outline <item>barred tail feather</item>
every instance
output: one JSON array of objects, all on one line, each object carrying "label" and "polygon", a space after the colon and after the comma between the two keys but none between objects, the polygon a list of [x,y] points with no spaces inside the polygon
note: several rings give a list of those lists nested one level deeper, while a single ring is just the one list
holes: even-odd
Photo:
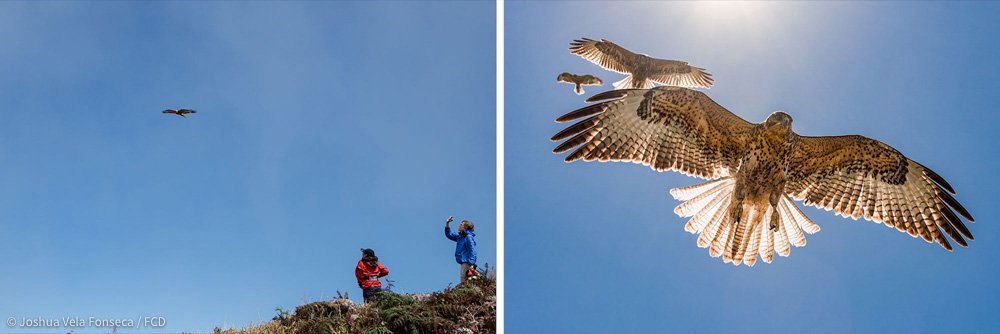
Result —
[{"label": "barred tail feather", "polygon": [[802,229],[804,231],[809,234],[813,234],[820,231],[820,227],[811,221],[794,203],[786,194],[781,201],[785,203],[786,206],[790,211],[793,218]]},{"label": "barred tail feather", "polygon": [[779,205],[778,207],[780,215],[782,221],[793,222],[789,224],[781,224],[785,229],[785,231],[791,245],[798,247],[802,247],[806,245],[806,240],[799,226],[791,212],[790,206],[794,206],[794,203],[790,203],[786,197],[779,201]]},{"label": "barred tail feather", "polygon": [[724,215],[720,222],[722,227],[720,228],[720,232],[716,234],[712,241],[711,246],[709,249],[709,255],[712,257],[720,257],[722,254],[726,243],[728,239],[729,231],[731,227],[729,215]]},{"label": "barred tail feather", "polygon": [[676,199],[682,201],[687,201],[710,189],[721,182],[728,182],[731,186],[734,181],[730,178],[722,178],[701,184],[679,188],[674,188],[670,190],[670,194]]},{"label": "barred tail feather", "polygon": [[757,258],[758,254],[758,250],[761,244],[760,239],[761,239],[762,227],[760,223],[751,225],[753,226],[749,235],[749,240],[748,247],[744,247],[744,255],[742,256],[743,262],[745,265],[752,267],[755,265]]},{"label": "barred tail feather", "polygon": [[[745,264],[752,267],[756,264],[758,257],[766,263],[772,263],[775,254],[785,257],[789,256],[791,246],[802,247],[807,243],[803,232],[810,234],[818,232],[821,228],[806,217],[788,196],[783,196],[775,207],[768,205],[754,205],[748,201],[741,203],[734,203],[735,181],[731,178],[723,178],[696,185],[671,189],[670,193],[674,198],[683,202],[674,209],[675,213],[682,217],[691,217],[684,227],[687,232],[698,234],[697,247],[708,248],[710,257],[722,257],[724,262],[736,265]],[[729,213],[732,205],[743,205],[740,222],[733,221]],[[778,225],[776,232],[770,228],[771,217],[776,217]]]},{"label": "barred tail feather", "polygon": [[700,189],[701,193],[691,198],[685,199],[685,202],[675,207],[674,212],[679,216],[684,217],[688,217],[692,216],[706,208],[706,204],[710,203],[716,198],[724,194],[724,189],[729,189],[731,193],[732,187],[726,187],[732,184],[731,180],[730,182],[719,182],[715,184],[707,189]]},{"label": "barred tail feather", "polygon": [[[771,263],[773,259],[775,250],[774,247],[774,242],[777,238],[775,233],[771,233],[770,228],[762,228],[760,231],[761,246],[758,248],[758,252],[762,260],[766,263]],[[764,222],[769,222],[772,216],[776,214],[772,208],[768,206],[763,219]]]},{"label": "barred tail feather", "polygon": [[685,226],[684,230],[690,233],[696,233],[704,229],[707,224],[712,221],[718,219],[717,217],[724,212],[724,208],[731,199],[731,193],[718,192],[711,201],[706,204],[703,209],[693,216]]},{"label": "barred tail feather", "polygon": [[[725,221],[726,215],[725,204],[720,204],[720,207],[714,209],[714,214],[707,221],[709,225],[705,228],[700,230],[696,229],[688,232],[697,233],[701,232],[697,242],[698,247],[702,248],[706,248],[717,239],[719,234],[726,233],[722,231],[726,226]],[[728,194],[722,197],[722,203],[729,203],[731,195]],[[713,255],[714,257],[719,255]]]}]

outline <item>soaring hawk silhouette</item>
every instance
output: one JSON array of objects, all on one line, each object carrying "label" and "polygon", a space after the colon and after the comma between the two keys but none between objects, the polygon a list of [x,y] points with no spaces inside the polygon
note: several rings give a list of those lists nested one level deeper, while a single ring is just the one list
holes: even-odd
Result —
[{"label": "soaring hawk silhouette", "polygon": [[561,82],[575,84],[574,93],[575,91],[577,95],[581,95],[585,93],[581,86],[584,85],[602,85],[603,81],[595,76],[591,75],[580,75],[572,74],[567,72],[563,72],[557,76],[557,82]]},{"label": "soaring hawk silhouette", "polygon": [[186,118],[185,114],[197,113],[196,112],[195,110],[185,109],[176,110],[172,109],[166,109],[168,110],[163,110],[162,113],[169,114],[175,114]]},{"label": "soaring hawk silhouette", "polygon": [[973,216],[951,195],[956,192],[941,176],[881,142],[858,135],[822,137],[800,136],[791,130],[792,118],[784,112],[774,112],[762,124],[752,124],[731,113],[701,92],[678,87],[659,87],[651,89],[615,90],[594,95],[587,102],[604,101],[565,114],[555,121],[564,122],[585,118],[552,136],[553,141],[566,140],[553,149],[554,154],[574,149],[564,161],[624,161],[644,164],[658,171],[675,170],[686,175],[711,180],[707,183],[670,190],[673,197],[684,202],[673,211],[681,217],[692,217],[685,226],[686,231],[699,234],[697,246],[709,249],[709,254],[735,264],[755,265],[758,256],[770,264],[775,254],[790,255],[790,245],[801,247],[807,243],[802,231],[811,234],[821,230],[794,203],[792,199],[848,217],[879,222],[952,251],[949,238],[964,247],[973,236],[958,215],[973,223]]},{"label": "soaring hawk silhouette", "polygon": [[570,43],[570,51],[606,69],[628,75],[623,79],[612,84],[616,89],[635,88],[654,88],[654,82],[669,86],[710,88],[713,84],[713,78],[705,69],[692,66],[683,61],[658,59],[642,54],[636,54],[608,40],[603,39],[599,41],[584,38]]}]

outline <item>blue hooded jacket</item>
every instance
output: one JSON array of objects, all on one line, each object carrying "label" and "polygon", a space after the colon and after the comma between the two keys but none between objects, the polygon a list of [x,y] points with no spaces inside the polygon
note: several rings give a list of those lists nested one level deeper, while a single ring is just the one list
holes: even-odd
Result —
[{"label": "blue hooded jacket", "polygon": [[457,242],[455,254],[456,262],[460,263],[476,264],[477,256],[475,234],[473,231],[465,231],[464,235],[457,233],[453,233],[449,227],[445,227],[445,236],[449,239]]}]

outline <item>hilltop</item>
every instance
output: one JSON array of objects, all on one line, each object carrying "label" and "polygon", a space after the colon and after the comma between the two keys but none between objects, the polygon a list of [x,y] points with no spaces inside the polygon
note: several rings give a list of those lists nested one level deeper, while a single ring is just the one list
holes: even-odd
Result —
[{"label": "hilltop", "polygon": [[345,297],[298,306],[293,314],[279,314],[272,321],[241,329],[214,329],[215,334],[289,334],[293,333],[352,334],[433,333],[496,333],[496,281],[494,275],[487,275],[480,279],[469,280],[464,284],[428,294],[399,294],[392,292],[385,292],[368,304],[357,304]]}]

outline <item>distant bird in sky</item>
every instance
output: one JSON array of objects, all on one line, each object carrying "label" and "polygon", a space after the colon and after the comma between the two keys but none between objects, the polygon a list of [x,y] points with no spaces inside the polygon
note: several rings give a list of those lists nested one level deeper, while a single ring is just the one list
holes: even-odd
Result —
[{"label": "distant bird in sky", "polygon": [[762,124],[749,123],[722,107],[702,92],[678,87],[658,87],[653,89],[615,90],[594,95],[587,102],[604,101],[568,113],[555,120],[561,122],[584,119],[555,134],[550,140],[563,142],[552,151],[560,153],[576,148],[564,161],[624,161],[646,165],[657,171],[677,171],[686,175],[711,180],[707,183],[670,190],[673,197],[684,202],[673,210],[681,217],[692,217],[685,226],[686,231],[699,234],[697,245],[728,263],[754,265],[758,255],[767,263],[772,262],[775,253],[788,257],[791,246],[802,247],[807,243],[802,231],[811,234],[821,230],[793,203],[792,198],[814,207],[833,211],[840,216],[873,221],[952,250],[949,238],[964,247],[974,237],[958,215],[973,223],[973,216],[951,195],[956,192],[940,175],[884,143],[858,135],[812,137],[799,135],[792,131],[792,117],[783,112],[773,112]]},{"label": "distant bird in sky", "polygon": [[599,41],[583,38],[570,43],[571,52],[606,69],[628,75],[623,79],[612,84],[616,89],[637,88],[635,89],[651,88],[655,86],[654,82],[669,86],[710,88],[713,84],[713,78],[705,69],[692,66],[683,61],[658,59],[642,54],[636,54],[608,40],[603,39]]},{"label": "distant bird in sky", "polygon": [[557,82],[561,82],[575,84],[574,92],[578,95],[584,94],[584,91],[581,86],[584,85],[596,85],[598,86],[603,84],[603,81],[595,76],[591,75],[580,75],[572,74],[567,72],[563,72],[557,76]]},{"label": "distant bird in sky", "polygon": [[185,114],[189,114],[196,113],[196,111],[195,110],[187,109],[181,109],[177,110],[171,109],[167,109],[162,111],[162,113],[169,114],[175,114],[186,118]]}]

